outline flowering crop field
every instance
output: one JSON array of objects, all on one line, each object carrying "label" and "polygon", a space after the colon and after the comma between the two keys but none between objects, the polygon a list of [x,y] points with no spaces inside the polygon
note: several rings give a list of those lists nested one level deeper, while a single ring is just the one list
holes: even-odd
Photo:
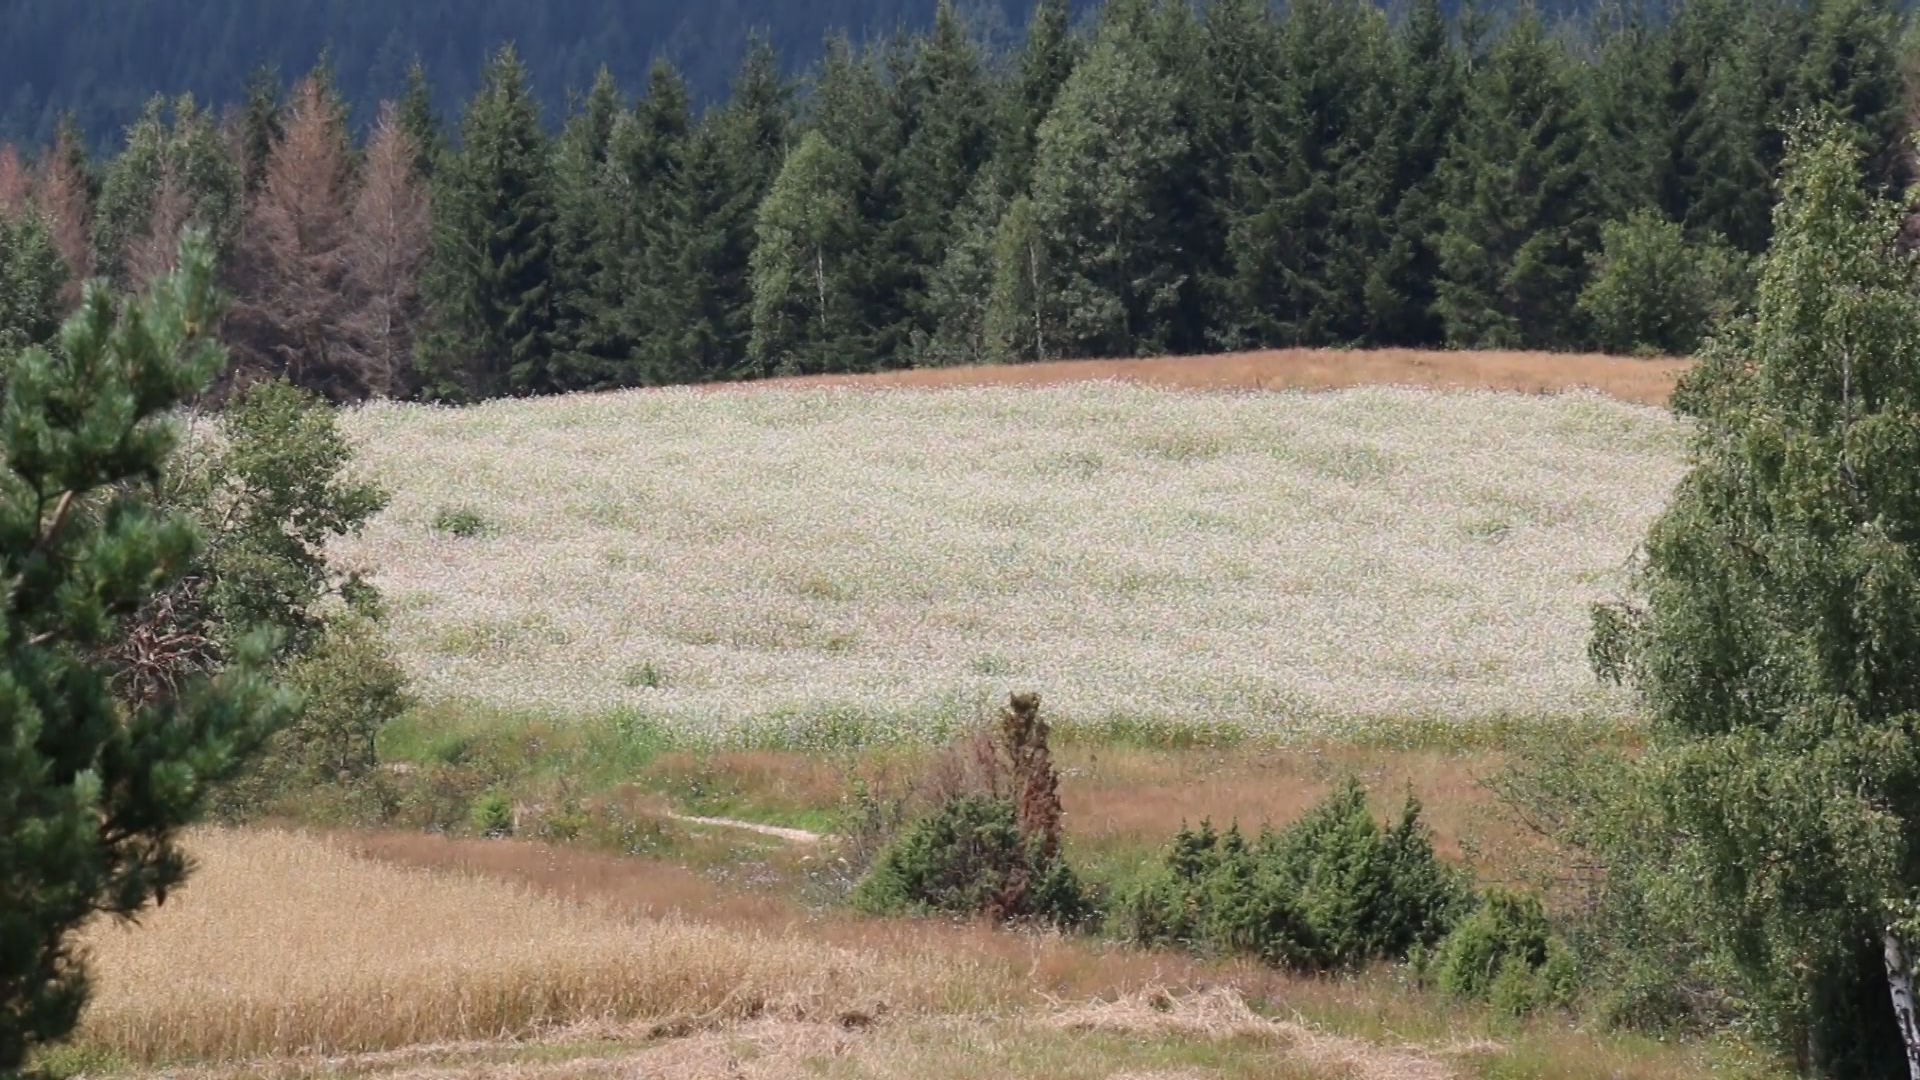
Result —
[{"label": "flowering crop field", "polygon": [[1231,729],[1286,738],[1336,737],[1384,725],[1621,718],[1631,709],[1624,693],[1597,685],[1584,656],[1589,603],[1617,594],[1634,547],[1680,477],[1685,427],[1665,411],[1582,393],[1552,397],[1371,388],[1321,394],[1191,394],[1107,383],[1054,388],[885,391],[642,392],[488,404],[461,410],[376,403],[346,419],[367,468],[395,492],[391,509],[337,554],[374,572],[392,604],[397,645],[423,696],[576,717],[626,714],[695,740],[806,745],[816,739],[932,736],[983,713],[1009,687],[1041,690],[1056,723]]}]

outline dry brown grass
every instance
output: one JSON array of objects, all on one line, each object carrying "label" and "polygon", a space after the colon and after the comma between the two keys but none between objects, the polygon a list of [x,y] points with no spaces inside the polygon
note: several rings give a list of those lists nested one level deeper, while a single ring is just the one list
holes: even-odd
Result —
[{"label": "dry brown grass", "polygon": [[1674,359],[1638,359],[1603,355],[1481,351],[1467,352],[1390,349],[1364,351],[1292,349],[1193,357],[1073,361],[1001,366],[924,369],[855,376],[816,376],[726,386],[727,391],[828,386],[877,388],[938,389],[985,386],[1046,386],[1109,380],[1188,390],[1330,390],[1377,384],[1445,389],[1486,389],[1538,394],[1588,388],[1634,404],[1664,405],[1690,361]]},{"label": "dry brown grass", "polygon": [[992,1013],[1017,1004],[1026,991],[1000,967],[919,952],[884,955],[808,939],[690,921],[631,919],[603,906],[573,905],[495,879],[417,872],[360,859],[321,839],[274,832],[206,832],[195,836],[190,847],[202,866],[194,879],[141,927],[101,925],[87,936],[98,990],[80,1029],[83,1043],[140,1061],[384,1049],[450,1040],[509,1037],[582,1021],[656,1021],[697,1026],[761,1016],[832,1021],[835,1017],[940,1012]]}]

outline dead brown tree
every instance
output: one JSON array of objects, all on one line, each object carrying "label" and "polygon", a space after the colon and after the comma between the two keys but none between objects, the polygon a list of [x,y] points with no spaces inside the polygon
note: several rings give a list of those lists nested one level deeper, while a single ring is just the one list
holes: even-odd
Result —
[{"label": "dead brown tree", "polygon": [[29,171],[23,166],[17,149],[11,144],[0,145],[0,215],[10,220],[16,220],[31,207],[31,184]]},{"label": "dead brown tree", "polygon": [[350,285],[355,298],[354,343],[361,355],[365,383],[369,391],[389,397],[403,394],[421,305],[418,283],[430,246],[430,196],[413,168],[417,152],[392,103],[382,105],[379,121],[368,145],[361,183],[353,205],[347,255]]},{"label": "dead brown tree", "polygon": [[241,381],[279,376],[338,401],[361,397],[368,391],[361,356],[351,341],[356,320],[350,286],[348,248],[354,175],[345,126],[337,105],[318,82],[309,78],[294,88],[282,135],[267,158],[265,181],[245,212],[235,260],[235,301],[229,320],[229,338],[235,353],[235,377]]},{"label": "dead brown tree", "polygon": [[40,163],[34,189],[35,201],[48,226],[53,243],[69,271],[69,282],[62,297],[64,305],[70,309],[77,305],[82,285],[95,274],[95,257],[91,238],[92,214],[89,185],[84,170],[85,152],[71,131],[62,129],[52,150]]}]

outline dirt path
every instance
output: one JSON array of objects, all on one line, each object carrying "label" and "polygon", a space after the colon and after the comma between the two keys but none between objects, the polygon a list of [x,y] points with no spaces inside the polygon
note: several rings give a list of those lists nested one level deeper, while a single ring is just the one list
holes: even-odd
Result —
[{"label": "dirt path", "polygon": [[682,823],[743,830],[801,845],[812,845],[820,843],[824,839],[823,835],[800,829],[781,827],[727,818],[688,816],[669,812],[668,818]]},{"label": "dirt path", "polygon": [[1394,385],[1456,390],[1483,389],[1547,395],[1585,388],[1637,404],[1664,405],[1692,361],[1673,359],[1643,359],[1602,355],[1480,351],[1362,350],[1291,349],[1192,357],[1073,361],[958,368],[936,368],[852,376],[817,376],[714,385],[716,393],[818,387],[937,389],[988,386],[1048,386],[1108,380],[1179,389],[1214,391],[1330,390],[1373,385]]}]

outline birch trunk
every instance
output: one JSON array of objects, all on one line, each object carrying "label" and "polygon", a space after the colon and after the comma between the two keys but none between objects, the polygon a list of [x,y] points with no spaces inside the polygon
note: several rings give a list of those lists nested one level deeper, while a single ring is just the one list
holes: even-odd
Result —
[{"label": "birch trunk", "polygon": [[1890,929],[1884,935],[1884,956],[1891,998],[1906,1050],[1910,1077],[1914,1080],[1920,1080],[1920,1023],[1916,1019],[1912,966],[1903,941]]}]

